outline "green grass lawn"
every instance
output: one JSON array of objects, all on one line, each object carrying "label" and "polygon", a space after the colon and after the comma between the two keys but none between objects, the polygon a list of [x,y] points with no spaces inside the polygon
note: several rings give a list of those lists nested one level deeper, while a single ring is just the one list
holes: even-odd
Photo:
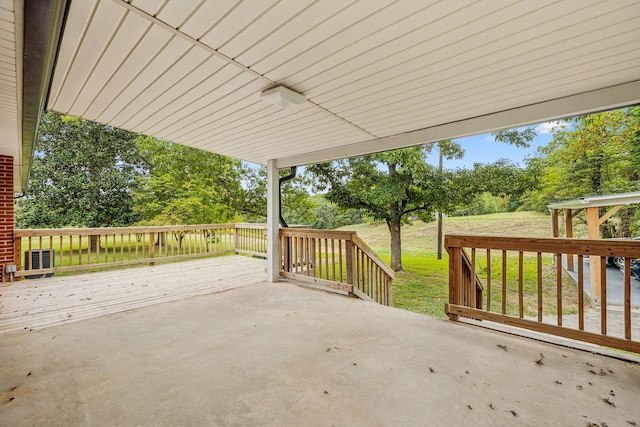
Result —
[{"label": "green grass lawn", "polygon": [[[448,300],[448,256],[443,249],[443,260],[437,260],[437,226],[435,222],[427,224],[417,221],[409,225],[405,225],[402,230],[403,264],[404,271],[397,273],[393,283],[394,303],[396,307],[437,317],[445,318],[444,305]],[[550,216],[535,212],[515,212],[476,216],[444,218],[444,234],[486,234],[522,237],[551,237]],[[344,228],[356,231],[387,264],[390,260],[389,243],[390,238],[386,224],[361,224]],[[524,258],[524,316],[535,316],[537,312],[537,260],[534,254],[526,254]],[[556,314],[556,287],[555,270],[551,256],[544,256],[543,261],[543,313]],[[509,252],[508,256],[507,279],[507,314],[518,314],[517,283],[518,278],[517,253]],[[492,251],[492,286],[491,311],[498,312],[501,308],[501,260],[500,251]],[[563,281],[563,313],[577,312],[577,288],[566,275]],[[486,283],[486,257],[483,251],[478,251],[476,267],[482,282]],[[574,236],[586,236],[586,227],[579,226],[574,229]]]}]

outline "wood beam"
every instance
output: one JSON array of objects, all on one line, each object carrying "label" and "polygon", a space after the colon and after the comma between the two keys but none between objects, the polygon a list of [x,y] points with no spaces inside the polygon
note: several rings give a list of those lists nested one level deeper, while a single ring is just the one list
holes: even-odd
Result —
[{"label": "wood beam", "polygon": [[[601,271],[601,260],[599,256],[590,256],[589,260],[590,272],[590,286],[592,298],[599,304],[607,302],[601,302],[601,279],[600,275]],[[586,210],[587,215],[588,237],[591,239],[600,239],[599,222],[599,207],[588,207]]]},{"label": "wood beam", "polygon": [[552,237],[559,237],[559,210],[555,209],[552,209],[551,216],[551,221]]},{"label": "wood beam", "polygon": [[[572,209],[565,209],[565,230],[566,238],[573,238],[573,214]],[[574,258],[573,254],[567,254],[567,271],[574,271]]]},{"label": "wood beam", "polygon": [[599,219],[598,224],[600,225],[607,221],[610,218],[616,213],[624,206],[621,205],[616,205],[618,206],[613,206],[608,212],[601,217]]}]

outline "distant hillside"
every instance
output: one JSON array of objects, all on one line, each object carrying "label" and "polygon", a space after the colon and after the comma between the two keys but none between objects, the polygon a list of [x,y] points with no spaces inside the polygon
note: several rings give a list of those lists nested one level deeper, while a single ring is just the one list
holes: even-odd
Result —
[{"label": "distant hillside", "polygon": [[[551,216],[536,212],[511,212],[476,216],[456,217],[445,217],[443,229],[445,235],[449,233],[464,234],[491,234],[505,236],[530,237],[551,237]],[[437,222],[425,223],[416,220],[412,224],[403,226],[402,233],[402,240],[403,252],[436,251]],[[354,230],[376,251],[382,254],[389,254],[389,234],[386,224],[382,223],[375,224],[361,224],[342,227],[346,230]],[[580,223],[578,219],[574,219],[574,237],[586,237],[586,227]]]}]

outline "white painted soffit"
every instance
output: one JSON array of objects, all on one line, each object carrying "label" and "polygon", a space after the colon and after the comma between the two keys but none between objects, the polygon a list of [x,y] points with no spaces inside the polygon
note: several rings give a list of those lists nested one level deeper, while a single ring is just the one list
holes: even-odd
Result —
[{"label": "white painted soffit", "polygon": [[[487,1],[361,0],[204,1],[200,0],[87,0],[71,2],[49,96],[48,108],[259,164],[275,159],[278,167],[317,162],[516,126],[640,103],[640,2],[632,0],[606,1],[589,0]],[[282,109],[260,101],[259,92],[280,84],[304,95],[309,101],[298,109]]]}]

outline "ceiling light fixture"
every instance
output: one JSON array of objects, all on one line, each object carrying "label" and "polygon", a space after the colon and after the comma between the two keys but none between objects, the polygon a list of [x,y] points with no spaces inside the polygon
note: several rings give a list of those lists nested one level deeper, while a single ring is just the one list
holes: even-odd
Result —
[{"label": "ceiling light fixture", "polygon": [[285,108],[292,107],[303,104],[307,101],[305,96],[283,86],[276,86],[276,87],[263,91],[259,94],[261,99],[273,105]]}]

